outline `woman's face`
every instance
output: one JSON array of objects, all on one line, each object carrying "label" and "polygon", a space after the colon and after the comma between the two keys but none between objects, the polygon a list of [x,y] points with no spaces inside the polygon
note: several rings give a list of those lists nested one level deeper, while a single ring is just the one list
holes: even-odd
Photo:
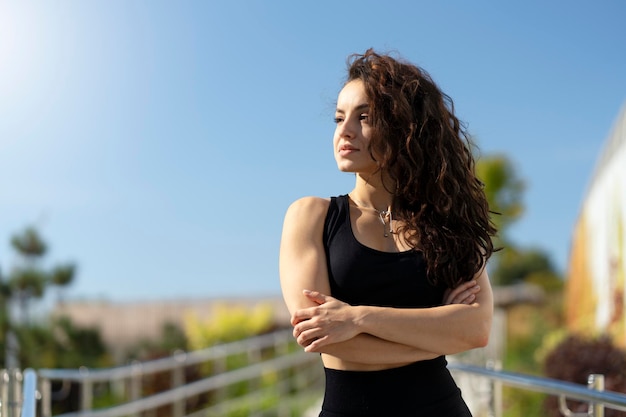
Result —
[{"label": "woman's face", "polygon": [[371,137],[371,127],[369,123],[369,105],[362,80],[354,80],[347,83],[339,93],[335,115],[336,127],[333,142],[335,158],[340,171],[368,174],[375,172],[378,168],[369,151],[368,147]]}]

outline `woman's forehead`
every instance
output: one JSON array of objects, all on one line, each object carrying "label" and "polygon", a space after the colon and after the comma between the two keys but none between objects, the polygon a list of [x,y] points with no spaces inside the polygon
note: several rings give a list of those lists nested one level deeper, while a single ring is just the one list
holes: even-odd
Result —
[{"label": "woman's forehead", "polygon": [[337,105],[337,109],[346,110],[344,107],[350,108],[353,107],[361,107],[368,104],[368,102],[363,83],[361,80],[352,80],[345,84],[338,96]]}]

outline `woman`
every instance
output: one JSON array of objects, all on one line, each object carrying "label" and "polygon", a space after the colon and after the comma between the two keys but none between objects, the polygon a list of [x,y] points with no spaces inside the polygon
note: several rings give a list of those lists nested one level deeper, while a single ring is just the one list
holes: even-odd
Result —
[{"label": "woman", "polygon": [[326,375],[325,397],[320,417],[358,416],[467,416],[471,415],[446,367],[445,355],[487,345],[493,311],[492,294],[485,266],[494,249],[490,238],[495,234],[481,182],[476,177],[469,141],[453,110],[452,102],[418,66],[369,50],[363,55],[353,55],[349,61],[348,78],[337,99],[333,148],[339,170],[356,174],[355,187],[349,194],[328,199],[307,196],[294,202],[286,212],[280,251],[280,278],[284,298],[292,317],[295,338],[305,351],[321,353]]}]

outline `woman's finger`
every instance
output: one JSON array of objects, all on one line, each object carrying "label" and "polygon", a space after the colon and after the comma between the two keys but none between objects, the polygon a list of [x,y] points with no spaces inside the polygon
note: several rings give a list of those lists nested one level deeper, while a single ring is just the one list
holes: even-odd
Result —
[{"label": "woman's finger", "polygon": [[322,333],[319,328],[313,328],[315,329],[310,329],[303,332],[298,336],[296,340],[299,345],[304,347],[308,346],[315,341],[321,337],[322,337]]},{"label": "woman's finger", "polygon": [[304,351],[307,352],[315,352],[320,348],[327,344],[328,339],[329,341],[329,335],[322,337],[314,340],[309,344],[305,347]]},{"label": "woman's finger", "polygon": [[476,285],[465,291],[460,295],[457,298],[454,303],[461,304],[468,304],[474,301],[476,297],[476,294],[480,291],[480,287]]},{"label": "woman's finger", "polygon": [[[462,294],[467,294],[471,293],[471,288],[477,285],[475,280],[470,280],[472,281],[465,282],[452,289],[449,289],[445,295],[444,300],[444,304],[457,304],[464,300],[468,296]],[[466,293],[469,289],[470,293]]]},{"label": "woman's finger", "polygon": [[311,319],[302,320],[295,325],[294,324],[293,333],[296,338],[301,334],[306,331],[318,327],[318,322],[315,318],[311,318]]},{"label": "woman's finger", "polygon": [[306,308],[298,310],[293,314],[291,318],[291,322],[292,326],[296,326],[297,324],[302,322],[311,318],[315,315],[315,308],[317,307],[309,307],[311,308]]},{"label": "woman's finger", "polygon": [[313,291],[305,289],[303,293],[306,297],[320,305],[332,300],[333,298],[317,291]]},{"label": "woman's finger", "polygon": [[467,305],[471,304],[475,301],[476,297],[476,295],[472,293],[460,302],[458,303],[461,304],[467,304]]}]

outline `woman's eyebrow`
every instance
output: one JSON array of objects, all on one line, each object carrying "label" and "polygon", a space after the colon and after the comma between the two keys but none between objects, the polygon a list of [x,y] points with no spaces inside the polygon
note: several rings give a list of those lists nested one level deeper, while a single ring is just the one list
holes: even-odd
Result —
[{"label": "woman's eyebrow", "polygon": [[[354,111],[358,111],[367,110],[369,109],[369,104],[365,103],[364,103],[355,107]],[[336,109],[336,113],[346,114],[345,113],[345,111],[338,107]]]}]

